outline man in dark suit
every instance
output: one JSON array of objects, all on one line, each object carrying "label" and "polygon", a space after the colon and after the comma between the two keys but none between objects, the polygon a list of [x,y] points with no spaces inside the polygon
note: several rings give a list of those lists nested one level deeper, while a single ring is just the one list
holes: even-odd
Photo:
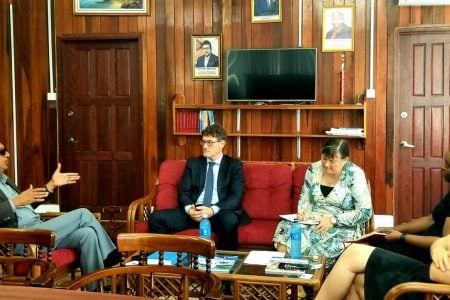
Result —
[{"label": "man in dark suit", "polygon": [[219,65],[219,60],[218,56],[214,55],[212,52],[212,46],[210,41],[208,40],[204,40],[201,45],[201,48],[203,52],[203,55],[198,58],[196,63],[196,67],[218,67]]},{"label": "man in dark suit", "polygon": [[[211,222],[212,231],[219,236],[218,249],[234,250],[238,247],[238,236],[237,229],[240,224],[248,224],[250,220],[249,216],[241,207],[241,201],[244,189],[244,179],[242,162],[222,153],[226,142],[226,131],[220,126],[215,124],[203,129],[201,143],[203,150],[203,155],[198,157],[188,159],[185,168],[181,181],[178,197],[178,208],[153,212],[148,221],[150,231],[156,233],[173,233],[191,228],[198,228],[203,215],[207,215]],[[209,203],[205,188],[208,168],[212,168],[213,174],[213,181],[212,196]]]}]

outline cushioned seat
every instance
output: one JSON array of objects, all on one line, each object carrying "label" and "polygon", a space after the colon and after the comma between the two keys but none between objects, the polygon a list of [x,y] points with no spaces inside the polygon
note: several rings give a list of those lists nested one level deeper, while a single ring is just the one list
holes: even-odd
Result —
[{"label": "cushioned seat", "polygon": [[[246,212],[250,215],[251,223],[247,225],[238,227],[238,241],[240,249],[263,248],[273,248],[272,239],[276,227],[280,220],[279,215],[296,212],[299,194],[304,180],[304,176],[309,164],[301,164],[297,166],[280,163],[244,162],[243,166],[245,186],[242,205]],[[161,164],[156,185],[152,194],[134,201],[129,207],[127,228],[129,232],[136,232],[143,233],[148,232],[147,218],[153,210],[170,209],[177,207],[178,189],[185,165],[185,160],[167,160]],[[198,229],[188,229],[177,234],[198,235]],[[216,240],[216,235],[212,238]]]}]

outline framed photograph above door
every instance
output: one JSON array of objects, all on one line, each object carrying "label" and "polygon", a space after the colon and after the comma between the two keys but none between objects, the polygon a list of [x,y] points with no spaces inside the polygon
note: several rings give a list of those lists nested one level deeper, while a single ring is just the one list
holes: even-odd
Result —
[{"label": "framed photograph above door", "polygon": [[251,17],[252,23],[261,23],[278,22],[282,22],[282,0],[251,0],[251,10],[252,14]]},{"label": "framed photograph above door", "polygon": [[150,0],[73,0],[74,8],[74,14],[85,15],[145,15],[149,14],[149,8]]}]

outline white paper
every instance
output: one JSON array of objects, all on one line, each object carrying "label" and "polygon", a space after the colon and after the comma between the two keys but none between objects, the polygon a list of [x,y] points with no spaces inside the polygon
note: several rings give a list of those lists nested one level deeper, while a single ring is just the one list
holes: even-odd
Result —
[{"label": "white paper", "polygon": [[[287,220],[291,222],[294,222],[295,219],[297,219],[297,214],[284,214],[279,216],[282,217],[280,218]],[[299,220],[297,221],[301,224],[310,225],[314,225],[319,224],[319,221],[311,219],[306,219],[301,221]]]},{"label": "white paper", "polygon": [[374,228],[381,227],[392,227],[394,226],[393,215],[374,215]]},{"label": "white paper", "polygon": [[40,204],[35,210],[36,213],[56,212],[60,212],[60,208],[58,204]]},{"label": "white paper", "polygon": [[285,253],[284,252],[274,251],[267,251],[251,250],[248,255],[244,261],[244,264],[265,265],[272,259],[270,258],[279,257],[284,257]]}]

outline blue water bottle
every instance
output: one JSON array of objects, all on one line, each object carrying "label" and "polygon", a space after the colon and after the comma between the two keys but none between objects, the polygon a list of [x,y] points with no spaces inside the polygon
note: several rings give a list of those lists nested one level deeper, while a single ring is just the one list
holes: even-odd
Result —
[{"label": "blue water bottle", "polygon": [[301,226],[298,221],[297,218],[291,225],[291,235],[290,233],[291,241],[291,258],[296,259],[300,259],[302,255],[301,254]]},{"label": "blue water bottle", "polygon": [[204,214],[200,222],[199,234],[200,236],[201,237],[209,239],[211,238],[211,225],[207,215],[205,214]]}]

